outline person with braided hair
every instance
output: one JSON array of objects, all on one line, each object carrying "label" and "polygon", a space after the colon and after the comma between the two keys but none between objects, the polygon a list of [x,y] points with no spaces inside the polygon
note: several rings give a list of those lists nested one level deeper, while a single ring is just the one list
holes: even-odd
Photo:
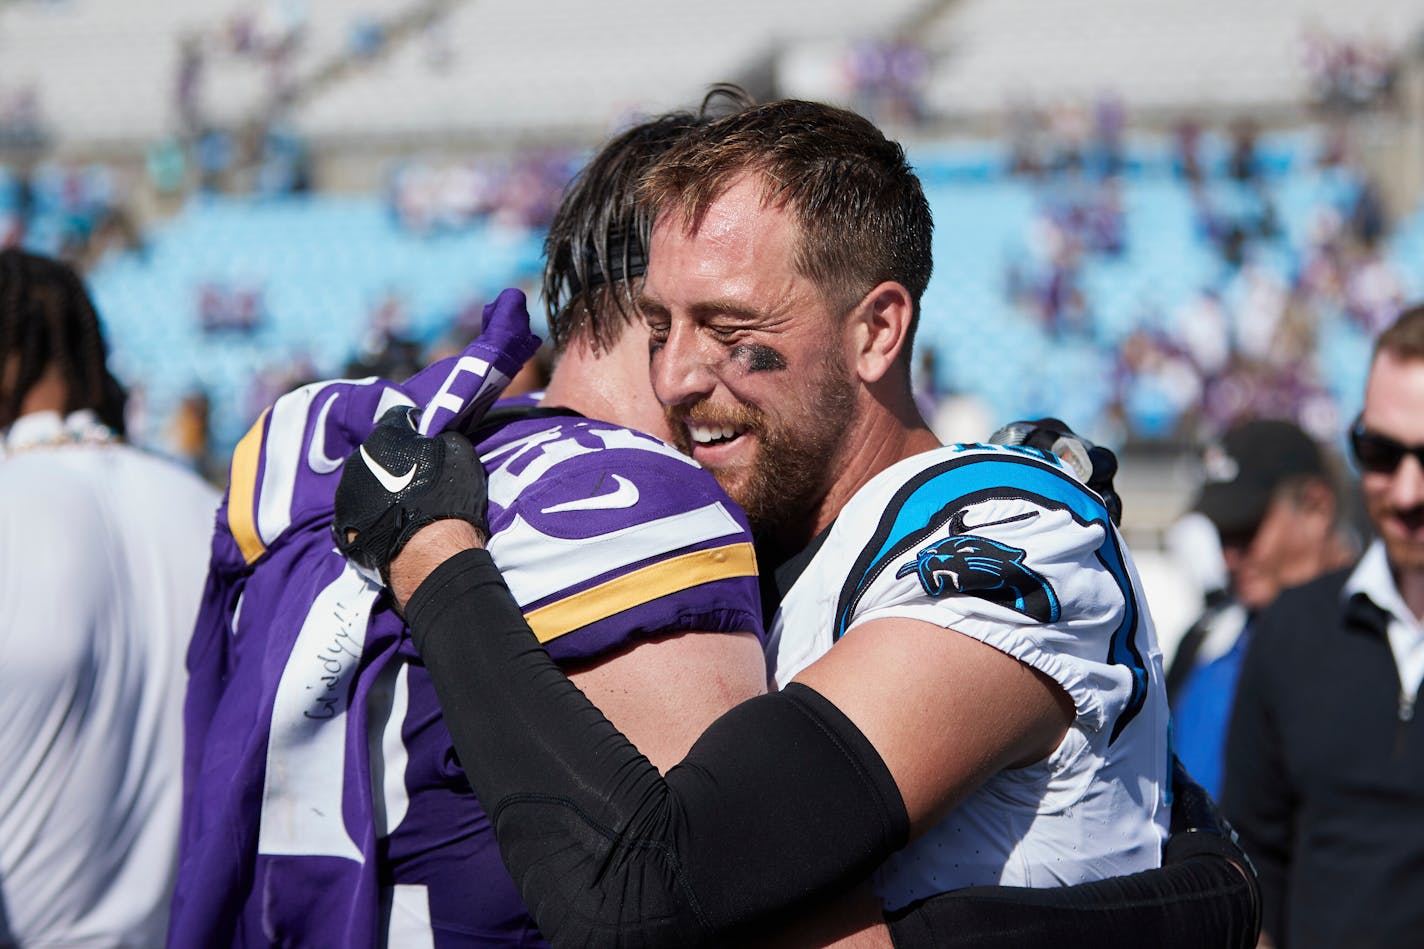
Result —
[{"label": "person with braided hair", "polygon": [[185,681],[183,655],[198,607],[217,493],[193,473],[124,443],[123,390],[106,367],[107,350],[97,314],[78,275],[65,264],[15,249],[0,251],[0,546],[0,716],[5,725],[0,742],[0,945],[153,946],[163,942],[174,875],[181,785],[181,705]]},{"label": "person with braided hair", "polygon": [[64,264],[15,249],[0,251],[0,365],[4,365],[0,428],[8,429],[22,413],[26,399],[45,398],[62,386],[64,414],[85,409],[92,410],[100,422],[121,437],[124,433],[124,391],[105,366],[107,352],[96,312],[77,274]]}]

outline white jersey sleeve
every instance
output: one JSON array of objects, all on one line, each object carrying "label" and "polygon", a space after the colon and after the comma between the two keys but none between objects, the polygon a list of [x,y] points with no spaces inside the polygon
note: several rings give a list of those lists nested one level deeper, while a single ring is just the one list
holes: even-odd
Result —
[{"label": "white jersey sleeve", "polygon": [[[911,618],[952,629],[981,641],[1050,676],[1073,699],[1080,721],[1094,731],[1132,716],[1144,697],[1146,674],[1135,637],[1139,606],[1114,529],[1099,504],[1075,483],[1051,484],[1052,493],[1026,492],[966,500],[886,551],[858,594],[846,630],[886,616]],[[1042,479],[1042,472],[1031,469],[1030,479]]]},{"label": "white jersey sleeve", "polygon": [[783,684],[865,623],[891,617],[926,622],[985,643],[1048,675],[1072,698],[1077,715],[1060,746],[1041,762],[995,774],[936,826],[882,866],[874,885],[889,909],[944,890],[984,884],[1055,887],[1158,866],[1166,832],[1169,749],[1161,656],[1130,557],[1099,498],[1052,458],[1034,449],[956,445],[907,459],[875,477],[850,500],[780,604],[769,643],[777,684]]}]

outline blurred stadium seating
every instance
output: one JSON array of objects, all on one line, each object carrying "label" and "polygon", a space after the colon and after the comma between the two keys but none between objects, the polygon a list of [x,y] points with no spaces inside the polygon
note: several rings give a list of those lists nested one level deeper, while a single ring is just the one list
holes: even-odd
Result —
[{"label": "blurred stadium seating", "polygon": [[[479,225],[457,234],[423,238],[399,227],[378,197],[293,196],[260,201],[209,197],[193,200],[181,214],[151,234],[145,250],[108,257],[90,276],[97,303],[107,319],[120,369],[128,379],[142,383],[151,409],[164,414],[192,389],[207,391],[214,402],[214,441],[230,449],[253,419],[249,393],[254,378],[266,368],[305,359],[315,377],[337,377],[356,356],[367,334],[369,316],[390,293],[403,299],[410,315],[409,333],[432,343],[470,302],[491,298],[504,286],[528,284],[541,265],[541,235]],[[203,288],[256,294],[256,326],[205,329],[198,313]]]},{"label": "blurred stadium seating", "polygon": [[[154,408],[169,406],[194,386],[211,392],[218,410],[217,441],[230,446],[249,421],[241,387],[266,365],[301,352],[323,376],[337,373],[358,351],[372,310],[391,292],[405,300],[413,336],[429,344],[447,330],[460,310],[508,285],[532,284],[539,265],[540,234],[483,221],[452,233],[421,235],[402,227],[379,196],[299,195],[263,198],[200,196],[149,234],[144,250],[109,256],[91,273],[95,292],[111,328],[121,366],[130,380],[142,381]],[[974,170],[985,146],[967,150],[964,162],[942,149],[911,156],[925,177],[936,220],[936,272],[925,299],[921,345],[937,352],[940,385],[976,394],[998,419],[1055,411],[1113,439],[1104,416],[1113,398],[1114,355],[1123,340],[1147,323],[1160,326],[1202,287],[1227,282],[1210,241],[1196,230],[1189,192],[1165,161],[1135,163],[1122,188],[1126,237],[1121,255],[1087,258],[1079,273],[1092,322],[1081,331],[1056,334],[1004,291],[1008,263],[1026,260],[1044,185],[1006,172],[1006,155],[992,174]],[[1313,216],[1348,201],[1349,185],[1314,172],[1310,140],[1293,139],[1267,186],[1276,196],[1284,237],[1266,246],[1268,263],[1283,281],[1295,278]],[[1316,373],[1341,400],[1355,397],[1367,334],[1347,319],[1323,321]],[[198,314],[200,293],[206,285],[259,292],[261,318],[251,332],[205,330]],[[1424,292],[1424,213],[1416,213],[1394,232],[1387,246],[1411,296]],[[1141,418],[1131,420],[1140,435],[1171,426],[1171,420],[1154,420],[1145,395]]]},{"label": "blurred stadium seating", "polygon": [[1420,28],[1420,10],[1401,0],[1359,0],[1346,4],[1321,0],[1279,0],[1271,3],[1207,0],[963,0],[936,20],[926,42],[956,53],[935,76],[926,95],[933,109],[950,112],[984,112],[1001,108],[1006,95],[1049,101],[1072,95],[1088,100],[1111,88],[1136,112],[1184,105],[1269,110],[1303,101],[1311,94],[1308,72],[1302,67],[1302,48],[1315,35],[1337,32],[1391,41]]},{"label": "blurred stadium seating", "polygon": [[[504,285],[536,286],[543,220],[587,147],[635,114],[697,103],[710,81],[739,81],[758,94],[821,97],[867,110],[906,143],[935,210],[935,273],[924,302],[921,346],[936,356],[924,389],[974,397],[991,419],[1059,414],[1112,446],[1146,451],[1137,521],[1155,530],[1181,508],[1178,462],[1192,443],[1245,411],[1292,415],[1332,440],[1356,407],[1374,323],[1394,300],[1424,297],[1424,33],[1424,7],[1398,0],[1234,2],[1223,0],[916,0],[687,4],[624,0],[589,6],[544,0],[194,0],[180,5],[148,0],[0,0],[0,237],[85,263],[112,340],[117,371],[141,392],[140,436],[171,451],[170,418],[193,392],[209,399],[211,447],[219,463],[268,398],[295,381],[341,373],[389,337],[428,347],[469,328],[470,313]],[[1236,136],[1254,136],[1249,174],[1234,167]],[[1187,139],[1194,142],[1200,175],[1184,167]]]}]

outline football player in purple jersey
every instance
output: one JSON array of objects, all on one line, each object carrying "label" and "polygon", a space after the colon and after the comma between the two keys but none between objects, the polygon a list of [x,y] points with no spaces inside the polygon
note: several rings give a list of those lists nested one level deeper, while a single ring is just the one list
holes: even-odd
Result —
[{"label": "football player in purple jersey", "polygon": [[[811,103],[788,102],[745,111],[683,140],[659,166],[687,175],[661,205],[639,309],[651,322],[654,385],[675,423],[674,432],[748,509],[776,550],[822,585],[788,578],[782,592],[798,598],[799,625],[778,615],[781,655],[796,661],[780,693],[750,699],[720,718],[664,777],[540,654],[485,545],[501,563],[497,527],[467,487],[481,472],[458,451],[440,452],[402,413],[390,414],[344,470],[334,526],[346,556],[386,577],[431,673],[472,782],[492,809],[501,850],[534,917],[555,945],[736,945],[843,895],[915,835],[945,841],[919,865],[892,871],[884,890],[898,897],[892,930],[823,932],[917,946],[1051,939],[1058,945],[1248,945],[1256,936],[1253,878],[1223,834],[1174,836],[1166,869],[1103,879],[1162,862],[1170,783],[1159,655],[1105,497],[1091,475],[1035,447],[938,446],[910,407],[904,363],[928,271],[928,212],[899,151],[857,117]],[[991,881],[1041,879],[1048,887],[916,898],[912,884],[941,866],[953,875],[956,846],[971,867],[981,845],[1001,856],[985,863]],[[722,167],[697,165],[698,149],[730,141]],[[1011,821],[956,825],[948,820],[1003,812]],[[385,484],[394,471],[419,473],[420,486]],[[875,165],[889,167],[892,180],[867,186]],[[865,552],[849,577],[837,564]],[[806,623],[821,612],[843,625]],[[1021,838],[1038,857],[1014,854]],[[1057,851],[1066,873],[1043,859]]]},{"label": "football player in purple jersey", "polygon": [[[329,521],[339,463],[390,406],[419,406],[427,432],[472,416],[529,353],[531,339],[504,319],[523,297],[507,291],[486,313],[486,331],[472,348],[399,384],[376,379],[311,385],[279,399],[237,449],[212,561],[207,594],[190,658],[184,828],[169,945],[545,946],[500,859],[492,829],[450,741],[429,678],[380,585],[349,566],[333,549]],[[630,192],[648,161],[733,96],[714,93],[701,114],[680,111],[642,123],[607,144],[570,188],[548,237],[546,289],[557,364],[541,404],[497,406],[468,430],[486,464],[494,545],[545,648],[607,716],[633,737],[655,767],[670,767],[718,714],[767,687],[755,559],[745,518],[709,475],[653,434],[670,434],[648,382],[646,329],[631,306],[631,281],[645,266]],[[385,488],[421,488],[414,467],[379,471]]]}]

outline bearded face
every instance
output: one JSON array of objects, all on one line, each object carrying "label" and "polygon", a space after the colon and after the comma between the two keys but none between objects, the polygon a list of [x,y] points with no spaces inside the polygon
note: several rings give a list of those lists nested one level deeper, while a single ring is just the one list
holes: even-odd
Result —
[{"label": "bearded face", "polygon": [[782,390],[766,408],[743,400],[716,401],[711,398],[667,408],[667,414],[677,448],[697,458],[746,512],[755,532],[775,532],[802,521],[826,491],[854,411],[854,388],[838,348],[831,347],[802,372],[793,392]]},{"label": "bearded face", "polygon": [[856,344],[848,315],[860,300],[848,304],[844,293],[832,294],[805,275],[797,265],[799,226],[786,208],[766,203],[760,183],[749,177],[732,186],[714,201],[694,229],[675,217],[660,218],[652,233],[649,270],[637,305],[649,328],[652,386],[666,410],[675,443],[711,472],[747,513],[759,534],[786,529],[793,535],[807,527],[807,516],[825,497],[844,467],[845,443],[857,410],[860,383],[849,370]]}]

